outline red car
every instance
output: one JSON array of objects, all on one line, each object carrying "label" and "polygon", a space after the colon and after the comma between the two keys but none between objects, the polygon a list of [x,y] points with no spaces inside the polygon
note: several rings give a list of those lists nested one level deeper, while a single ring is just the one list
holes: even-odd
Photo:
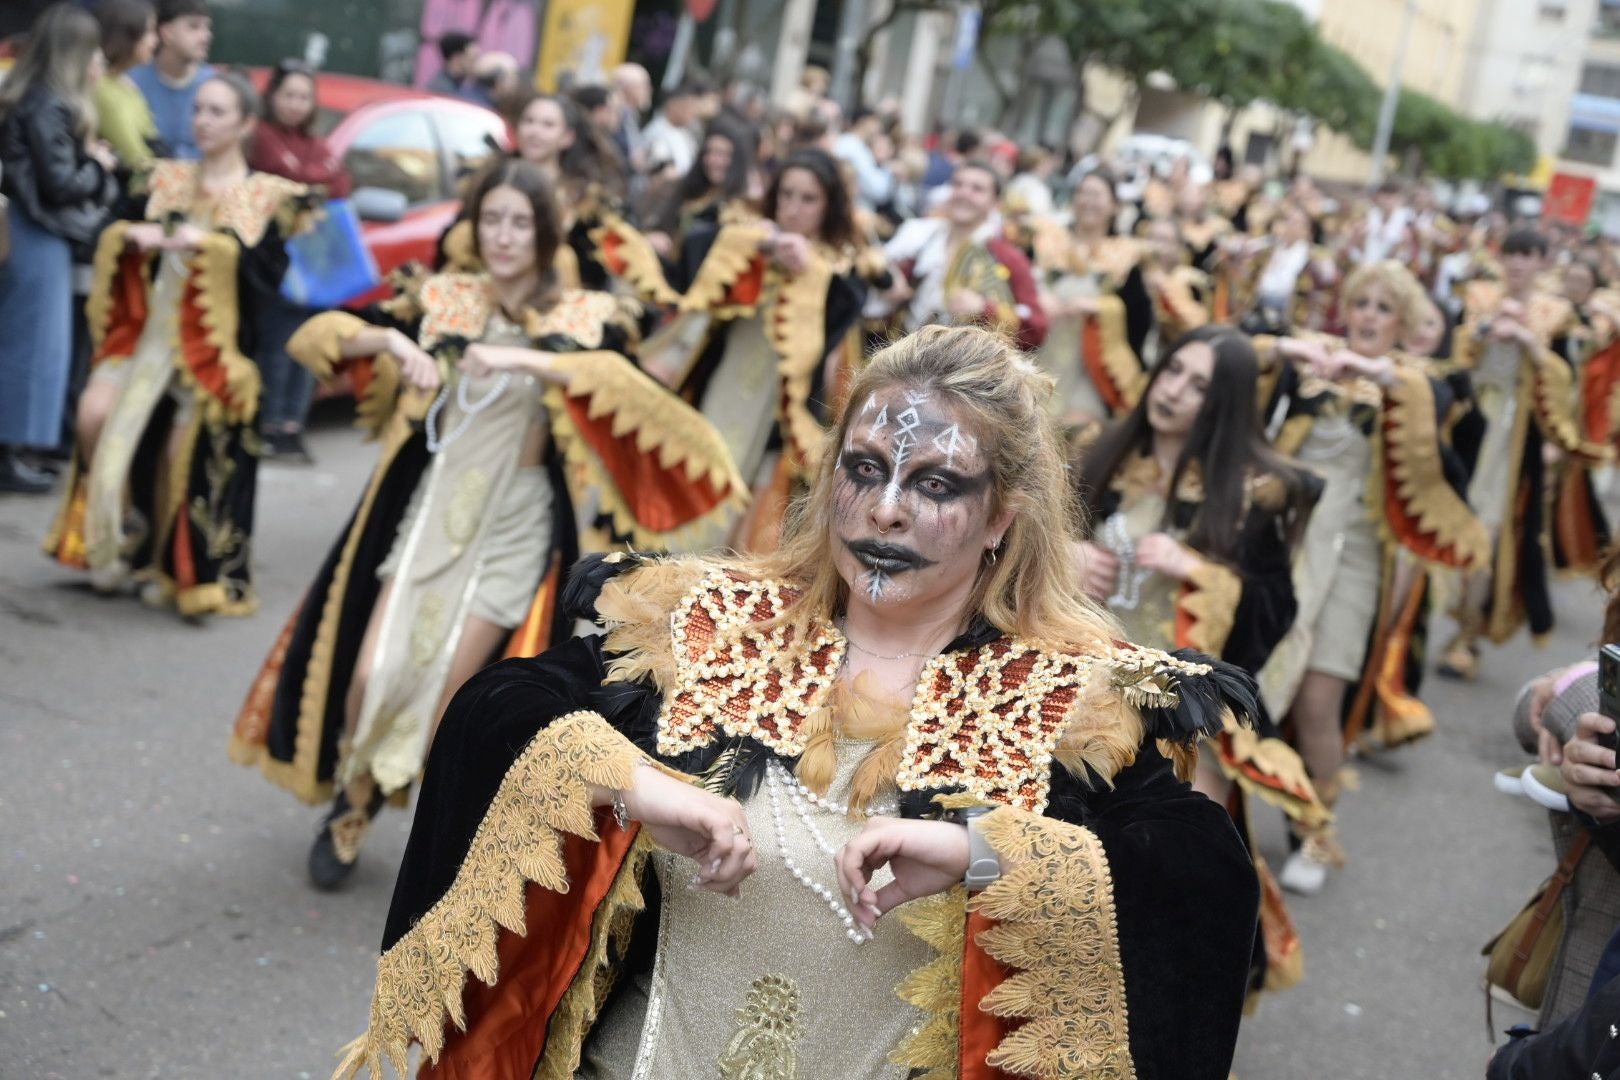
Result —
[{"label": "red car", "polygon": [[[377,80],[338,74],[316,74],[317,127],[351,175],[354,189],[350,199],[362,221],[363,234],[382,275],[413,259],[432,266],[439,237],[451,225],[459,209],[459,180],[484,164],[492,154],[491,142],[505,149],[511,145],[507,125],[496,113],[480,105]],[[259,67],[248,72],[261,93],[268,82],[269,70]],[[357,306],[387,295],[383,287],[350,301]]]}]

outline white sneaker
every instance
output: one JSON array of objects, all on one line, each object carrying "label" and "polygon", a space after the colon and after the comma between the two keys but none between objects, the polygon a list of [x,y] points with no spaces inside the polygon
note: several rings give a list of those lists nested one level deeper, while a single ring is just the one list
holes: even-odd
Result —
[{"label": "white sneaker", "polygon": [[1523,782],[1523,775],[1530,766],[1526,764],[1498,770],[1494,775],[1494,785],[1497,791],[1514,796],[1522,796],[1526,794]]},{"label": "white sneaker", "polygon": [[1303,848],[1290,853],[1277,876],[1278,883],[1284,889],[1295,894],[1309,897],[1317,895],[1323,888],[1330,869],[1326,863],[1320,862],[1308,856]]},{"label": "white sneaker", "polygon": [[1538,764],[1527,767],[1522,776],[1523,793],[1540,805],[1550,810],[1565,813],[1570,812],[1570,805],[1559,770],[1551,765]]},{"label": "white sneaker", "polygon": [[107,595],[119,594],[127,591],[130,583],[130,566],[122,560],[118,560],[106,566],[89,569],[89,579],[93,589],[99,593]]}]

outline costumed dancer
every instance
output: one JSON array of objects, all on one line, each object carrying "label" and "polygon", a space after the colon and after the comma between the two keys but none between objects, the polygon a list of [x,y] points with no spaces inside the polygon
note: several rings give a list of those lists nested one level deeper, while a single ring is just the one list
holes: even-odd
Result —
[{"label": "costumed dancer", "polygon": [[553,189],[533,166],[506,160],[487,172],[470,196],[478,258],[486,272],[432,276],[369,323],[348,312],[329,312],[306,323],[289,345],[295,355],[324,372],[346,362],[359,395],[361,420],[382,437],[382,455],[358,508],[276,643],[237,718],[231,755],[311,804],[337,795],[310,852],[309,871],[316,886],[335,889],[352,873],[367,826],[388,796],[400,797],[415,780],[446,701],[471,674],[502,653],[533,656],[567,635],[574,624],[557,603],[559,575],[577,555],[583,530],[605,515],[608,530],[641,548],[677,547],[683,533],[728,520],[744,490],[715,430],[625,358],[633,321],[614,296],[558,288],[549,269],[561,240]]},{"label": "costumed dancer", "polygon": [[[1131,641],[1167,650],[1194,648],[1256,675],[1292,623],[1297,608],[1292,577],[1293,556],[1322,483],[1269,448],[1258,420],[1259,363],[1248,339],[1234,328],[1209,325],[1182,338],[1152,370],[1143,397],[1129,414],[1105,428],[1097,424],[1079,437],[1074,471],[1083,508],[1081,570],[1088,596],[1110,608]],[[1251,990],[1281,990],[1304,975],[1300,941],[1266,862],[1251,839],[1246,795],[1279,807],[1308,830],[1329,821],[1297,753],[1277,736],[1269,717],[1261,717],[1260,733],[1232,722],[1205,744],[1210,753],[1198,759],[1196,786],[1227,807],[1248,839],[1262,890],[1262,913]]]},{"label": "costumed dancer", "polygon": [[368,1031],[348,1048],[338,1074],[405,1066],[411,1041],[422,1043],[423,1077],[854,1077],[894,1080],[919,1074],[1228,1077],[1258,909],[1253,868],[1226,813],[1179,781],[1158,740],[1183,745],[1253,707],[1248,677],[1221,662],[1128,644],[1107,614],[1084,599],[1069,551],[1074,513],[1060,441],[1044,410],[1052,382],[997,334],[935,326],[883,350],[853,380],[851,403],[826,440],[815,480],[774,554],[750,560],[657,562],[617,555],[577,568],[570,591],[610,631],[480,672],[453,701],[431,758],[384,938]]},{"label": "costumed dancer", "polygon": [[304,186],[247,168],[242,147],[257,114],[257,95],[238,76],[218,73],[199,86],[193,124],[200,162],[161,161],[135,184],[141,194],[99,240],[87,313],[94,347],[92,372],[77,413],[78,446],[62,508],[46,540],[45,551],[64,565],[87,570],[97,590],[115,594],[138,582],[147,602],[174,607],[182,616],[247,615],[256,609],[250,562],[259,442],[256,431],[260,376],[252,360],[257,332],[255,313],[276,295],[287,261],[284,240],[298,226],[308,202]]},{"label": "costumed dancer", "polygon": [[1190,255],[1173,218],[1148,219],[1138,226],[1141,249],[1142,280],[1153,302],[1153,326],[1144,348],[1144,356],[1161,358],[1166,348],[1189,332],[1211,322],[1211,307],[1214,297],[1210,276],[1190,265]]},{"label": "costumed dancer", "polygon": [[[516,113],[514,157],[538,167],[556,191],[565,243],[558,248],[554,274],[560,287],[603,291],[609,287],[609,273],[596,259],[591,233],[607,218],[618,213],[626,185],[622,164],[614,151],[583,114],[578,105],[566,97],[531,92]],[[443,270],[478,272],[473,223],[464,211],[439,242]]]},{"label": "costumed dancer", "polygon": [[[1342,298],[1349,336],[1265,339],[1258,343],[1279,370],[1276,391],[1287,403],[1274,445],[1320,475],[1326,484],[1308,526],[1294,577],[1299,612],[1287,635],[1272,653],[1259,679],[1270,715],[1290,717],[1299,749],[1321,798],[1330,809],[1337,800],[1346,745],[1366,729],[1377,742],[1391,746],[1420,737],[1434,728],[1433,716],[1411,693],[1409,653],[1419,639],[1422,590],[1410,590],[1400,610],[1393,610],[1395,549],[1402,546],[1429,566],[1468,568],[1485,563],[1487,535],[1461,495],[1462,476],[1448,465],[1441,424],[1450,400],[1444,385],[1431,379],[1425,362],[1399,355],[1395,345],[1417,313],[1422,289],[1404,267],[1388,261],[1359,269],[1346,282]],[[1285,863],[1278,880],[1292,891],[1313,895],[1344,857],[1331,825],[1312,830],[1295,826],[1303,844]]]},{"label": "costumed dancer", "polygon": [[1272,220],[1270,235],[1266,240],[1232,239],[1225,244],[1217,264],[1215,310],[1217,320],[1241,324],[1252,333],[1286,333],[1289,329],[1323,330],[1330,320],[1333,291],[1338,282],[1338,270],[1330,252],[1314,243],[1314,222],[1301,204],[1285,202]]},{"label": "costumed dancer", "polygon": [[755,160],[756,142],[750,131],[738,121],[723,117],[708,122],[695,164],[676,183],[658,210],[650,215],[645,225],[647,238],[662,259],[678,259],[687,233],[698,224],[722,224],[757,217],[754,200],[759,191]]},{"label": "costumed dancer", "polygon": [[730,546],[745,552],[774,549],[787,504],[814,473],[821,436],[832,415],[840,368],[859,359],[849,355],[849,332],[859,319],[868,288],[856,264],[862,251],[853,221],[849,194],[835,161],[823,151],[808,149],[790,155],[766,192],[761,220],[699,224],[687,235],[672,284],[664,278],[652,247],[620,221],[609,220],[595,235],[600,259],[648,302],[675,306],[679,316],[638,351],[644,367],[699,409],[721,433],[755,500],[729,539]]},{"label": "costumed dancer", "polygon": [[1194,266],[1207,271],[1212,268],[1223,239],[1233,232],[1233,224],[1210,206],[1210,191],[1207,185],[1189,181],[1181,186],[1177,193],[1175,213],[1181,233],[1191,252]]},{"label": "costumed dancer", "polygon": [[1028,258],[1002,236],[997,209],[1000,193],[1000,175],[986,162],[971,160],[956,166],[938,216],[907,220],[885,246],[885,256],[895,280],[882,298],[885,310],[893,313],[900,332],[908,333],[927,325],[980,325],[996,328],[1015,336],[1020,347],[1036,350],[1046,338],[1048,324]]},{"label": "costumed dancer", "polygon": [[1066,422],[1081,423],[1121,414],[1135,405],[1145,379],[1143,358],[1154,321],[1154,305],[1143,279],[1140,244],[1131,237],[1113,235],[1118,207],[1113,178],[1096,170],[1081,179],[1071,200],[1072,229],[1045,222],[1034,237],[1035,264],[1042,288],[1040,303],[1051,324],[1038,354],[1044,367],[1058,380],[1054,408]]},{"label": "costumed dancer", "polygon": [[1457,632],[1444,651],[1439,670],[1452,678],[1473,679],[1478,673],[1480,639],[1503,644],[1525,623],[1537,640],[1551,631],[1554,620],[1549,591],[1549,545],[1568,569],[1591,570],[1607,542],[1607,526],[1591,488],[1588,464],[1613,458],[1613,446],[1589,440],[1581,428],[1574,373],[1565,354],[1577,320],[1570,303],[1536,288],[1547,254],[1547,238],[1532,229],[1515,229],[1504,240],[1501,253],[1502,283],[1473,282],[1465,293],[1466,316],[1457,333],[1453,360],[1469,373],[1484,429],[1477,446],[1459,447],[1472,464],[1467,498],[1490,531],[1491,558],[1462,580],[1456,612]]}]

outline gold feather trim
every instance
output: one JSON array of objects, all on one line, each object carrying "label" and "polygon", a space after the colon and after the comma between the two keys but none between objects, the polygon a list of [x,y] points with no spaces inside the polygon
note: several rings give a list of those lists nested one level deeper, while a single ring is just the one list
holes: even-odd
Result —
[{"label": "gold feather trim", "polygon": [[[580,710],[559,718],[537,734],[506,772],[447,891],[380,959],[367,1032],[345,1048],[333,1080],[352,1077],[363,1067],[380,1079],[385,1058],[402,1076],[407,1073],[409,1044],[420,1041],[427,1059],[436,1062],[444,1048],[446,1022],[466,1029],[463,990],[469,973],[491,987],[499,980],[497,945],[500,931],[526,934],[525,887],[531,882],[561,893],[569,886],[562,858],[562,833],[596,840],[590,786],[626,788],[641,754],[597,713]],[[586,1012],[594,1016],[595,1000],[573,1002],[573,1015],[556,1015],[571,1032],[552,1031],[546,1042],[577,1039]],[[575,981],[591,982],[592,975],[581,974]]]},{"label": "gold feather trim", "polygon": [[1220,656],[1230,635],[1243,590],[1242,578],[1228,567],[1200,558],[1177,597],[1177,609],[1191,619],[1191,627],[1186,636],[1186,644],[1210,656]]},{"label": "gold feather trim", "polygon": [[1139,358],[1128,342],[1124,302],[1119,296],[1111,295],[1097,298],[1098,309],[1096,316],[1102,344],[1101,366],[1123,401],[1122,412],[1134,407],[1147,381],[1147,375]]},{"label": "gold feather trim", "polygon": [[716,507],[670,531],[652,530],[636,519],[612,475],[579,432],[567,408],[564,389],[554,386],[545,391],[553,436],[571,468],[571,479],[597,488],[616,528],[644,548],[667,548],[713,533],[713,527],[730,521],[748,502],[749,492],[722,437],[702,414],[675,396],[619,354],[607,351],[553,354],[553,366],[567,381],[566,397],[588,397],[587,416],[593,420],[612,414],[612,434],[617,438],[634,432],[637,450],[655,457],[663,470],[680,470],[694,483],[707,481],[722,497]]},{"label": "gold feather trim", "polygon": [[976,942],[991,958],[1016,971],[978,1002],[979,1008],[996,1016],[1024,1019],[986,1058],[988,1065],[1017,1075],[1035,1077],[1086,1077],[1133,1080],[1136,1074],[1130,1054],[1128,1011],[1109,863],[1099,839],[1086,828],[1003,807],[979,819],[981,834],[1002,859],[1003,877],[968,902],[969,910],[997,920],[998,925],[977,935]]},{"label": "gold feather trim", "polygon": [[1085,692],[1077,702],[1072,718],[1052,751],[1053,758],[1079,779],[1086,780],[1093,774],[1111,785],[1113,777],[1134,762],[1146,732],[1139,710],[1127,702],[1122,689],[1109,684],[1089,683]]},{"label": "gold feather trim", "polygon": [[1413,362],[1396,362],[1393,383],[1385,390],[1382,423],[1373,440],[1374,468],[1370,470],[1368,504],[1381,510],[1377,515],[1385,542],[1399,542],[1382,511],[1385,501],[1384,484],[1391,484],[1404,509],[1424,534],[1456,552],[1455,566],[1466,569],[1486,566],[1490,556],[1489,532],[1464,499],[1455,492],[1446,479],[1441,457],[1442,445],[1436,422],[1433,390],[1427,375]]},{"label": "gold feather trim", "polygon": [[112,309],[112,294],[126,242],[130,222],[120,220],[108,225],[99,238],[93,259],[91,288],[85,302],[85,314],[91,338],[93,352],[99,352],[110,328]]},{"label": "gold feather trim", "polygon": [[816,470],[823,429],[809,408],[812,381],[825,359],[829,344],[825,339],[826,298],[834,275],[831,266],[819,254],[812,252],[808,264],[799,274],[781,277],[764,328],[777,357],[782,392],[779,403],[781,425],[793,449],[792,462],[799,478],[807,480]]},{"label": "gold feather trim", "polygon": [[285,346],[287,354],[315,375],[320,381],[328,381],[333,378],[342,359],[342,344],[371,325],[349,311],[333,310],[315,315],[301,324]]},{"label": "gold feather trim", "polygon": [[[717,234],[691,285],[679,300],[679,309],[686,313],[713,312],[721,308],[729,290],[752,264],[766,235],[764,227],[758,223],[750,222],[724,226]],[[751,309],[737,314],[752,314]]]},{"label": "gold feather trim", "polygon": [[663,305],[680,304],[681,296],[666,280],[660,259],[643,234],[631,226],[619,215],[608,212],[601,215],[601,224],[589,230],[588,235],[593,246],[596,261],[604,265],[609,261],[605,254],[605,241],[611,235],[620,242],[616,253],[625,266],[619,277],[646,302]]},{"label": "gold feather trim", "polygon": [[967,913],[967,892],[960,885],[947,891],[904,905],[895,912],[904,927],[933,950],[936,958],[911,972],[896,988],[897,997],[925,1013],[925,1020],[900,1041],[888,1059],[894,1064],[910,1068],[917,1080],[955,1080],[959,1075],[962,969]]}]

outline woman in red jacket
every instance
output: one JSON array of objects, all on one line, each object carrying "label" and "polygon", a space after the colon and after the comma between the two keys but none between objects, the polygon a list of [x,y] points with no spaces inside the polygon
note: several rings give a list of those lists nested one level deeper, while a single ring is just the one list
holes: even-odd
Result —
[{"label": "woman in red jacket", "polygon": [[[283,61],[274,69],[264,97],[262,119],[256,126],[247,157],[251,169],[281,176],[324,191],[330,197],[346,196],[351,184],[347,173],[313,126],[316,115],[314,71],[299,61]],[[267,456],[307,463],[311,460],[302,440],[303,421],[313,393],[314,377],[287,354],[285,346],[292,333],[315,312],[278,297],[265,313],[256,358],[264,382],[259,426]]]}]

